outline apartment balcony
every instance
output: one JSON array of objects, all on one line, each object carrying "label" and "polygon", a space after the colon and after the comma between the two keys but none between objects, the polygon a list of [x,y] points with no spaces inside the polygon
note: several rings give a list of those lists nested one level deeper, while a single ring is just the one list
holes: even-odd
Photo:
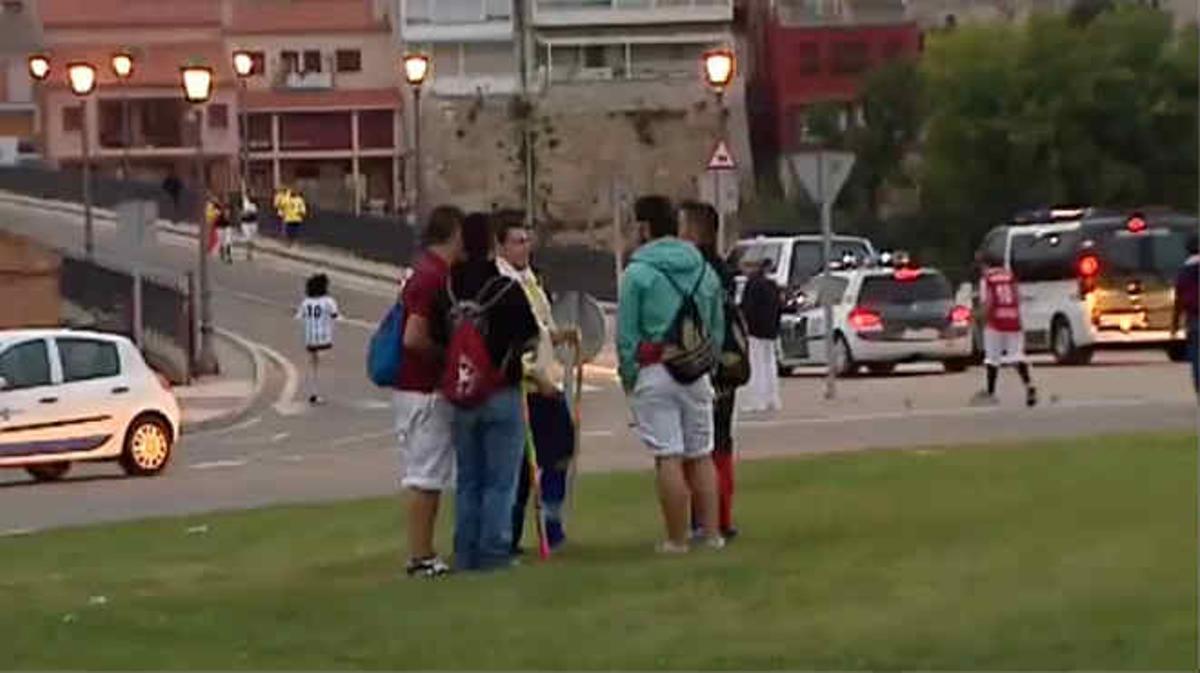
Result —
[{"label": "apartment balcony", "polygon": [[278,88],[286,90],[304,91],[329,90],[334,88],[334,78],[332,72],[286,72],[280,77]]},{"label": "apartment balcony", "polygon": [[513,40],[513,19],[512,0],[408,0],[404,5],[402,29],[404,39],[409,42],[508,41]]},{"label": "apartment balcony", "polygon": [[519,79],[516,74],[510,75],[439,76],[431,79],[429,85],[435,95],[446,97],[461,97],[509,95],[517,94],[520,86]]},{"label": "apartment balcony", "polygon": [[882,25],[903,23],[909,20],[906,0],[781,0],[776,7],[775,21],[781,26],[790,27],[849,26],[856,25]]},{"label": "apartment balcony", "polygon": [[734,19],[734,0],[535,0],[533,18],[535,25],[545,28],[614,25],[634,26],[639,25],[717,23],[730,22]]}]

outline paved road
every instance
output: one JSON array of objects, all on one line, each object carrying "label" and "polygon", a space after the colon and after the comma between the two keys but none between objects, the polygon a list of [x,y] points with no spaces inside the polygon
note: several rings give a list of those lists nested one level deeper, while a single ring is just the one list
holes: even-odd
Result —
[{"label": "paved road", "polygon": [[[389,398],[364,380],[362,358],[372,324],[392,300],[393,286],[332,273],[336,295],[350,319],[342,326],[326,384],[330,405],[314,409],[296,402],[296,370],[303,355],[292,313],[309,267],[261,257],[254,263],[215,268],[217,324],[242,336],[272,357],[266,399],[238,426],[184,437],[170,471],[156,479],[123,479],[111,465],[79,466],[64,484],[33,485],[18,471],[0,472],[0,532],[291,502],[310,502],[395,493],[398,464],[392,437]],[[970,408],[965,402],[980,385],[980,371],[948,376],[927,367],[902,368],[897,376],[844,381],[837,401],[822,400],[823,382],[815,372],[784,380],[785,411],[772,417],[743,417],[738,424],[739,449],[747,459],[818,452],[928,445],[953,445],[1029,438],[1195,428],[1196,416],[1185,368],[1168,362],[1161,353],[1149,351],[1103,354],[1088,368],[1037,367],[1036,371],[1046,404],[1037,410],[1022,409],[1016,377],[1002,381],[1004,404],[995,408]],[[588,371],[581,467],[585,470],[640,469],[651,463],[628,428],[628,413],[611,371],[599,366]],[[73,217],[0,206],[0,226],[68,243],[77,237]],[[160,263],[176,270],[191,268],[193,242],[165,236],[156,252]],[[101,225],[98,238],[102,254],[116,244],[113,228]]]}]

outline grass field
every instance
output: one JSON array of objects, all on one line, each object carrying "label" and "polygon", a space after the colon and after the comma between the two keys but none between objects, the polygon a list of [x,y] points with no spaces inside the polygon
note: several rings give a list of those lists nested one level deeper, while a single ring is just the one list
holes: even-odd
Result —
[{"label": "grass field", "polygon": [[0,666],[19,669],[244,668],[501,668],[1106,669],[1188,669],[1197,662],[1196,445],[1190,436],[1149,436],[946,451],[879,452],[744,465],[738,504],[744,536],[727,550],[665,559],[650,552],[660,527],[647,474],[592,475],[581,479],[571,549],[545,566],[534,562],[507,573],[424,582],[401,578],[400,511],[393,500],[288,508],[62,531],[0,540]]}]

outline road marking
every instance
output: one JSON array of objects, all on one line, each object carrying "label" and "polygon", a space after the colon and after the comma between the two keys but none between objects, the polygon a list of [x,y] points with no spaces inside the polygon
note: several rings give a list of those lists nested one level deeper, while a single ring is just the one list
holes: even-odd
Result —
[{"label": "road marking", "polygon": [[300,376],[298,370],[287,357],[275,350],[263,344],[259,343],[254,345],[283,370],[285,381],[277,400],[273,407],[276,412],[284,416],[291,416],[298,415],[304,411],[306,407],[296,405],[294,401],[299,387]]},{"label": "road marking", "polygon": [[598,438],[602,437],[605,438],[612,437],[616,434],[611,430],[592,430],[590,431],[584,431],[580,434],[584,437],[594,437]]},{"label": "road marking", "polygon": [[215,461],[211,461],[196,463],[189,465],[189,469],[200,470],[222,469],[229,468],[240,467],[244,466],[249,462],[246,460],[219,460]]},{"label": "road marking", "polygon": [[289,438],[291,433],[285,432],[274,434],[269,442],[274,443],[279,443]]},{"label": "road marking", "polygon": [[237,433],[250,429],[260,424],[263,420],[261,416],[255,416],[230,427],[211,431],[207,435],[213,436]]},{"label": "road marking", "polygon": [[347,446],[365,442],[394,437],[394,431],[380,432],[368,433],[342,438],[331,442],[331,446],[336,447]]},{"label": "road marking", "polygon": [[14,528],[0,531],[0,538],[17,537],[28,536],[37,532],[37,529],[33,528]]},{"label": "road marking", "polygon": [[279,461],[290,463],[299,463],[304,461],[305,457],[301,455],[295,454],[288,455],[284,455],[279,457]]}]

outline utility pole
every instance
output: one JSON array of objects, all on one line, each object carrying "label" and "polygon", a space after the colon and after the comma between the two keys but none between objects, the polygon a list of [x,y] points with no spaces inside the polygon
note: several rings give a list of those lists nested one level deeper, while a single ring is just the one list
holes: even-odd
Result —
[{"label": "utility pole", "polygon": [[536,195],[536,180],[534,138],[533,128],[534,120],[534,108],[530,87],[530,78],[532,65],[535,61],[533,54],[534,48],[532,10],[533,0],[513,0],[514,17],[516,22],[516,45],[519,82],[519,98],[521,106],[521,135],[522,139],[525,223],[528,230],[533,231],[536,223],[534,214]]}]

